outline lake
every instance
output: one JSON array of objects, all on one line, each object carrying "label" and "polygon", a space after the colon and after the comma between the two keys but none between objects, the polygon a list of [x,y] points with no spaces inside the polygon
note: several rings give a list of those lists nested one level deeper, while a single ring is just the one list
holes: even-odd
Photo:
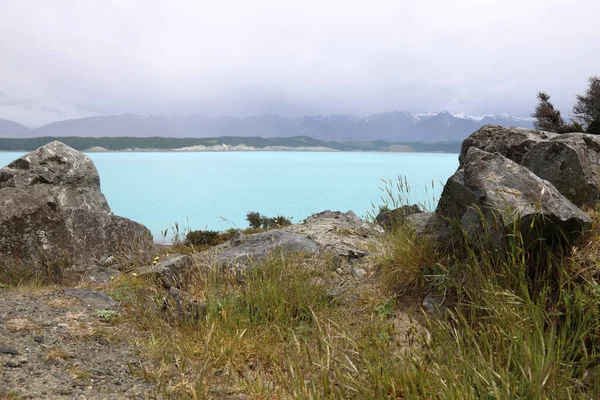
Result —
[{"label": "lake", "polygon": [[[344,211],[351,210],[363,217],[374,208],[371,203],[381,204],[383,179],[397,180],[398,176],[405,176],[411,188],[408,201],[412,203],[424,203],[431,208],[441,193],[442,185],[458,166],[458,154],[350,152],[128,152],[88,153],[99,171],[102,189],[114,213],[142,223],[151,230],[156,240],[163,241],[161,232],[178,222],[180,230],[193,229],[225,230],[236,226],[242,228],[249,226],[244,218],[250,210],[271,216],[282,215],[299,221],[314,213],[328,209]],[[24,153],[0,152],[0,166],[4,166]]]}]

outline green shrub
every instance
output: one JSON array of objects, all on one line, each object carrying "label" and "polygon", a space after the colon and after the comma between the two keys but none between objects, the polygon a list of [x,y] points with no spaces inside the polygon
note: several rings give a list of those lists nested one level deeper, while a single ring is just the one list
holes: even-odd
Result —
[{"label": "green shrub", "polygon": [[215,231],[207,230],[197,230],[191,231],[186,235],[186,240],[189,244],[196,245],[207,245],[211,246],[217,244],[217,240],[219,236],[219,232]]},{"label": "green shrub", "polygon": [[261,214],[257,212],[248,212],[246,219],[249,221],[251,228],[256,229],[262,228],[265,229],[278,228],[291,225],[292,221],[284,216],[279,215],[275,217],[268,217]]},{"label": "green shrub", "polygon": [[248,221],[251,227],[255,229],[259,229],[263,223],[263,218],[260,213],[256,212],[248,212],[246,218]]}]

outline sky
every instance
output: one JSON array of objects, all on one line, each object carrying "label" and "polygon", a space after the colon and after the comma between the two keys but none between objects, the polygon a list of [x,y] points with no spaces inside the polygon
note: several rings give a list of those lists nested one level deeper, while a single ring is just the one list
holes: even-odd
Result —
[{"label": "sky", "polygon": [[532,113],[538,90],[549,92],[555,105],[567,116],[578,94],[585,92],[588,77],[600,74],[600,0],[369,0],[321,1],[251,0],[145,0],[0,0],[0,118],[35,126],[58,120],[97,115],[129,113],[142,114],[188,114],[244,116],[258,114],[277,114],[291,117],[316,114],[346,114],[362,116],[393,110],[420,112],[446,110],[469,115],[506,114],[522,117]]}]

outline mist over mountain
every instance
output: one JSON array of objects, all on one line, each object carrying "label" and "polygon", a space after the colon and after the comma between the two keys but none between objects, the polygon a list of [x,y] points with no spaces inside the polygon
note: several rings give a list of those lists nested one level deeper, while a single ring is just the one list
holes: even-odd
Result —
[{"label": "mist over mountain", "polygon": [[496,124],[506,126],[532,127],[531,119],[499,115],[480,117],[470,117],[463,114],[455,114],[445,111],[430,113],[412,113],[400,111],[392,111],[361,118],[345,115],[318,115],[290,118],[274,115],[249,116],[240,118],[228,117],[206,117],[198,115],[184,116],[171,115],[143,116],[131,114],[112,115],[73,119],[55,122],[34,129],[6,120],[0,120],[0,137],[15,137],[19,138],[51,136],[112,137],[126,136],[133,137],[184,137],[195,138],[229,136],[251,137],[284,137],[307,136],[322,140],[349,141],[381,140],[390,141],[461,141],[484,124]]}]

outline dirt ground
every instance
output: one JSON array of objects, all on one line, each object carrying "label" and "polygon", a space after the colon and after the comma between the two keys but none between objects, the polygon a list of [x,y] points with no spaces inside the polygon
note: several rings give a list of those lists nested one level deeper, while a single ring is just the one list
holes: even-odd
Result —
[{"label": "dirt ground", "polygon": [[63,288],[15,289],[0,288],[0,399],[147,399],[153,388],[143,379],[141,362],[134,347],[118,337],[122,337],[121,326],[110,319],[116,318],[118,312],[110,302],[103,304],[103,298],[93,299],[93,304],[66,295]]}]

